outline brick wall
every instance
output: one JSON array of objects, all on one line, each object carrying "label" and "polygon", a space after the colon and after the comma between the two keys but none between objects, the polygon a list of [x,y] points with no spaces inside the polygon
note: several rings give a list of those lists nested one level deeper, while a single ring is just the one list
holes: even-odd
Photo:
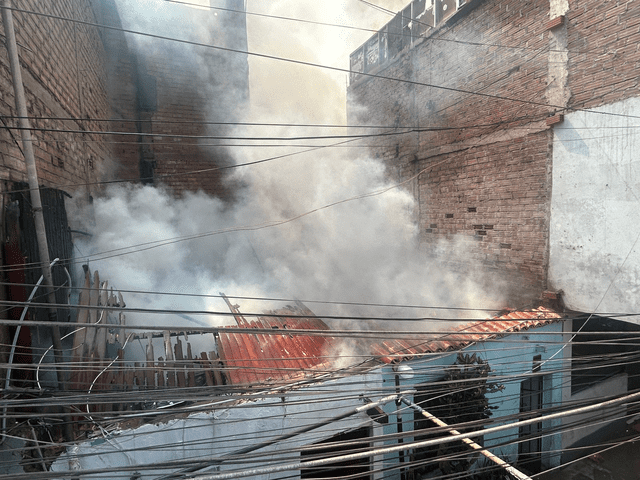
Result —
[{"label": "brick wall", "polygon": [[[228,153],[219,147],[203,147],[203,143],[221,143],[217,140],[142,137],[139,133],[205,136],[228,133],[228,127],[203,126],[202,121],[231,122],[238,118],[239,99],[248,99],[248,70],[246,58],[230,58],[215,51],[194,54],[193,48],[170,42],[157,43],[152,51],[140,51],[130,48],[131,41],[121,32],[15,11],[14,16],[29,113],[34,117],[34,143],[40,184],[60,187],[70,193],[96,194],[100,189],[99,181],[114,179],[137,181],[147,174],[144,165],[156,167],[154,182],[169,186],[177,195],[186,190],[201,190],[220,197],[230,197],[232,189],[225,186],[223,171],[214,168],[231,163]],[[122,24],[114,0],[56,0],[45,2],[34,0],[14,0],[14,8],[121,28]],[[26,177],[18,130],[0,129],[0,180],[25,181]],[[5,126],[16,126],[15,105],[6,49],[0,48],[0,118]],[[231,25],[224,40],[241,49],[246,49],[246,27],[243,15],[230,14],[214,17],[223,24]],[[149,112],[142,105],[141,77],[143,73],[154,77],[157,84],[157,109]],[[237,8],[242,2],[228,0],[230,7]],[[77,132],[122,132],[122,135]],[[229,94],[234,88],[238,91],[237,97]],[[227,75],[236,69],[240,72],[235,76]],[[221,31],[218,25],[212,32]]]},{"label": "brick wall", "polygon": [[431,244],[442,238],[465,238],[472,246],[471,252],[477,261],[506,272],[519,274],[520,280],[539,289],[545,287],[542,281],[546,276],[548,229],[548,204],[551,194],[547,156],[550,139],[550,131],[543,131],[511,140],[473,147],[456,153],[433,158],[431,168],[418,179],[421,214],[419,222],[424,241]]},{"label": "brick wall", "polygon": [[526,2],[489,0],[472,2],[429,36],[418,40],[373,74],[411,80],[413,84],[363,77],[349,86],[349,124],[368,124],[412,127],[411,132],[403,134],[401,128],[393,129],[399,135],[380,137],[370,154],[386,163],[391,178],[405,181],[416,197],[421,238],[426,247],[444,239],[464,240],[470,256],[518,283],[517,289],[535,295],[546,286],[551,155],[550,129],[544,120],[556,110],[546,104],[549,34],[549,1]]},{"label": "brick wall", "polygon": [[[102,135],[71,133],[79,130],[96,131],[104,127],[96,119],[110,118],[110,108],[106,93],[105,51],[96,29],[55,19],[15,11],[14,20],[29,114],[39,119],[32,120],[32,127],[42,129],[33,132],[35,153],[41,185],[57,185],[69,192],[94,190],[94,183],[103,178],[111,159],[110,148]],[[12,181],[24,181],[26,177],[20,141],[20,131],[3,128],[0,132],[0,179]],[[41,2],[34,0],[15,0],[13,7],[95,23],[95,16],[88,0],[58,0],[50,2]],[[4,126],[17,126],[14,96],[6,50],[3,46],[0,50],[0,113]]]},{"label": "brick wall", "polygon": [[640,3],[633,1],[617,1],[571,0],[567,20],[568,43],[570,64],[569,75],[569,84],[573,95],[570,106],[577,108],[590,108],[637,96],[640,92],[638,85],[638,72],[640,68]]},{"label": "brick wall", "polygon": [[[155,164],[154,178],[156,183],[165,185],[178,194],[188,191],[202,190],[208,194],[227,199],[232,193],[225,183],[226,171],[218,168],[232,163],[226,148],[211,145],[223,145],[225,141],[218,138],[205,138],[224,136],[232,130],[229,126],[211,124],[211,122],[231,122],[237,118],[234,109],[225,105],[220,98],[224,93],[214,82],[206,77],[206,69],[202,68],[199,56],[193,52],[183,52],[184,47],[176,45],[168,47],[174,54],[167,55],[167,51],[157,52],[142,52],[137,55],[147,74],[155,78],[157,89],[157,110],[148,113],[149,125],[147,131],[155,136],[146,140],[151,150],[149,159]],[[223,105],[216,111],[216,101]],[[214,65],[216,58],[207,58]],[[207,57],[217,57],[214,53]]]},{"label": "brick wall", "polygon": [[[137,164],[142,164],[139,176],[151,175],[154,183],[168,187],[177,195],[190,191],[201,191],[225,199],[233,198],[234,188],[227,181],[227,170],[221,168],[233,163],[228,150],[223,147],[224,140],[207,136],[221,137],[231,133],[231,126],[222,124],[240,120],[248,98],[248,65],[246,56],[185,44],[154,40],[153,42],[131,43],[134,47],[130,54],[134,59],[135,67],[133,73],[125,64],[131,59],[122,55],[115,66],[117,72],[114,76],[115,83],[128,86],[117,94],[125,99],[133,88],[140,108],[135,112],[125,112],[122,117],[136,118],[135,131],[148,135],[138,137]],[[174,4],[175,9],[184,9],[183,15],[176,16],[185,22],[185,29],[197,24],[205,31],[211,33],[211,38],[198,38],[199,42],[246,50],[246,27],[244,15],[223,11],[213,16]],[[225,7],[242,10],[243,3],[237,0],[227,0]],[[143,107],[141,97],[147,98],[156,105]],[[151,82],[155,87],[145,92],[145,82]],[[120,150],[130,158],[134,155],[124,147]],[[123,165],[132,165],[129,159]],[[129,166],[128,175],[134,173]],[[119,138],[121,142],[132,141]]]}]

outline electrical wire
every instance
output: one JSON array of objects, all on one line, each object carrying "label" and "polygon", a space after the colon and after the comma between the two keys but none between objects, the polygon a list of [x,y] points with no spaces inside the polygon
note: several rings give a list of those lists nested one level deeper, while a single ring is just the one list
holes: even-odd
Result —
[{"label": "electrical wire", "polygon": [[354,72],[349,69],[289,58],[219,46],[193,41],[148,33],[101,24],[50,14],[12,7],[1,6],[0,8],[31,15],[54,19],[89,26],[162,40],[175,42],[188,45],[207,48],[225,52],[247,55],[265,59],[278,61],[344,73],[357,73],[358,75],[412,85],[432,88],[445,91],[449,91],[499,100],[508,101],[525,105],[543,106],[563,110],[578,111],[600,115],[629,118],[640,118],[638,115],[620,114],[592,109],[586,109],[574,108],[518,98],[508,97],[479,92],[475,92],[444,85],[437,85],[365,72]]}]

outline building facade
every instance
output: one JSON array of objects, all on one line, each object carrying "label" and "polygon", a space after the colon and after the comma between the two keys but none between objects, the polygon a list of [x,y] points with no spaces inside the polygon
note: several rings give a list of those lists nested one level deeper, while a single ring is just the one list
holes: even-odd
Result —
[{"label": "building facade", "polygon": [[637,312],[635,294],[639,261],[634,252],[637,235],[637,164],[630,156],[636,141],[639,54],[637,49],[640,8],[633,2],[599,2],[579,0],[504,2],[489,0],[416,0],[409,5],[351,56],[352,75],[349,90],[349,123],[355,125],[388,125],[395,137],[381,137],[371,154],[385,163],[392,178],[409,183],[417,202],[417,219],[424,245],[436,245],[454,240],[466,244],[465,255],[512,279],[514,291],[537,297],[544,290],[563,290],[566,305],[580,311]]},{"label": "building facade", "polygon": [[[86,206],[111,182],[148,183],[165,186],[177,196],[195,190],[230,201],[234,191],[222,178],[232,161],[220,137],[226,136],[242,114],[248,100],[248,67],[246,54],[222,51],[221,47],[246,52],[246,24],[243,0],[211,1],[205,10],[172,3],[153,26],[140,25],[140,13],[124,0],[55,0],[47,2],[14,0],[12,10],[38,177],[42,190],[44,216],[51,259],[61,259],[53,271],[55,287],[68,285],[64,270],[73,257],[72,235],[87,235],[82,225],[69,225],[66,211],[68,198],[73,197],[78,204]],[[42,272],[27,265],[39,262],[27,175],[7,48],[0,47],[0,184],[2,240],[1,263],[6,272],[2,279],[16,285],[0,289],[0,300],[25,301],[30,293],[22,284],[35,285]],[[36,333],[24,328],[19,343],[27,363],[33,347],[50,344],[49,332]],[[0,327],[0,357],[6,358],[16,328]],[[63,304],[68,302],[68,290],[57,288],[57,302]],[[47,320],[47,312],[41,308],[27,318]],[[16,308],[5,314],[9,319],[18,320],[22,312]],[[63,311],[62,320],[69,319],[69,311]],[[184,39],[185,32],[193,35]]]},{"label": "building facade", "polygon": [[[226,53],[206,45],[246,50],[246,21],[243,1],[227,0],[211,2],[212,10],[196,10],[183,5],[172,5],[166,13],[166,23],[174,23],[174,31],[158,29],[147,33],[174,38],[184,38],[175,32],[186,31],[197,15],[199,28],[189,40],[203,45],[198,47],[178,41],[155,39],[122,31],[137,30],[126,3],[113,0],[58,0],[44,3],[27,0],[15,0],[13,14],[40,181],[42,185],[89,196],[101,190],[101,181],[122,180],[166,185],[178,194],[188,190],[202,190],[212,195],[223,197],[229,195],[221,181],[222,173],[214,167],[230,165],[231,160],[223,148],[206,147],[203,137],[228,133],[227,125],[239,119],[248,97],[248,67],[246,55]],[[2,99],[0,106],[3,125],[0,141],[0,178],[6,182],[25,182],[26,175],[17,122],[11,77],[6,48],[0,52]]]}]

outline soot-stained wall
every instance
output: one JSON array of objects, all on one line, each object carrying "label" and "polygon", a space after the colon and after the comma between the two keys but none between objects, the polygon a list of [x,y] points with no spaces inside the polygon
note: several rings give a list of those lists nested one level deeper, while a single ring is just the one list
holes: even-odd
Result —
[{"label": "soot-stained wall", "polygon": [[549,1],[514,2],[477,1],[470,3],[435,29],[426,30],[426,37],[416,38],[394,58],[371,73],[408,82],[362,76],[349,86],[349,124],[392,125],[398,135],[382,137],[371,153],[385,162],[390,175],[399,181],[407,181],[416,198],[421,239],[425,245],[436,245],[442,240],[457,240],[467,244],[468,256],[513,278],[522,288],[535,294],[546,286],[548,216],[550,193],[550,136],[546,118],[555,111],[545,103],[548,71],[549,13]]},{"label": "soot-stained wall", "polygon": [[[205,140],[191,137],[228,133],[229,127],[206,125],[201,122],[234,122],[240,117],[248,97],[248,69],[246,55],[226,54],[214,49],[187,49],[178,42],[158,41],[153,49],[138,49],[134,35],[122,32],[126,10],[120,9],[114,0],[57,0],[49,2],[15,0],[13,14],[29,113],[33,129],[34,147],[40,184],[57,187],[74,194],[95,195],[102,187],[100,182],[113,179],[162,183],[178,194],[188,190],[201,190],[216,196],[229,197],[231,190],[224,185],[222,171],[215,168],[232,163],[225,149],[204,146]],[[0,52],[0,133],[0,179],[12,182],[26,181],[26,173],[19,131],[9,127],[17,127],[12,81],[6,49],[1,47]],[[246,24],[244,14],[229,12],[214,16],[212,12],[198,11],[200,18],[211,12],[211,33],[201,42],[246,50]],[[243,2],[226,0],[219,2],[224,8],[244,10]],[[154,135],[185,135],[180,138]]]}]

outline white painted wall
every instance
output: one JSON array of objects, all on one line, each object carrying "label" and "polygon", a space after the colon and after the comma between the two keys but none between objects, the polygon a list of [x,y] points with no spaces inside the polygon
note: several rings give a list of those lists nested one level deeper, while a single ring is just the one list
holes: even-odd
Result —
[{"label": "white painted wall", "polygon": [[[350,376],[346,378],[283,393],[283,397],[266,397],[236,405],[212,406],[209,413],[200,413],[114,433],[105,438],[99,438],[81,443],[76,451],[81,470],[116,468],[121,466],[154,465],[164,462],[209,458],[215,459],[238,450],[323,421],[350,411],[364,404],[359,395],[364,394],[376,399],[373,393],[382,391],[380,373]],[[372,421],[364,412],[260,450],[254,453],[274,452],[275,458],[278,450],[313,444],[339,433],[364,426],[374,426]],[[52,471],[68,471],[71,457],[67,451],[52,466]],[[166,474],[167,470],[140,470],[141,479],[150,480]],[[281,478],[283,473],[252,477],[261,480]],[[269,464],[243,465],[243,469],[263,467]],[[287,473],[288,478],[299,478],[299,470]],[[237,465],[222,464],[221,470],[236,469]],[[82,473],[82,479],[107,477]],[[380,434],[379,428],[374,434]],[[297,461],[292,457],[291,462]]]},{"label": "white painted wall", "polygon": [[[609,425],[613,419],[623,418],[626,414],[626,405],[619,405],[580,415],[574,415],[563,418],[563,424],[565,427],[562,437],[562,448],[566,449],[577,442],[586,437]],[[589,388],[582,390],[569,398],[571,402],[579,402],[592,399],[594,403],[612,395],[623,394],[627,392],[627,387],[628,375],[623,373],[609,378]],[[575,427],[570,427],[575,421],[581,426]]]},{"label": "white painted wall", "polygon": [[[614,312],[640,312],[640,204],[640,99],[630,99],[586,112],[575,112],[567,114],[563,123],[554,129],[552,192],[550,230],[549,284],[552,289],[563,289],[565,302],[569,308],[587,312],[609,313]],[[640,317],[622,319],[639,323]]]}]

